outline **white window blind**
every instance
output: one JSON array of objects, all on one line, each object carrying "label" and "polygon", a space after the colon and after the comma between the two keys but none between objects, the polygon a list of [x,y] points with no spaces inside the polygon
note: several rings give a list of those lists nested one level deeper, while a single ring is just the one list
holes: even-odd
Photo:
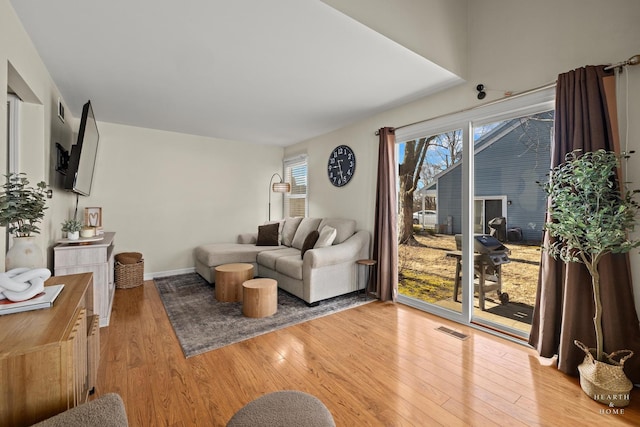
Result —
[{"label": "white window blind", "polygon": [[306,217],[308,213],[307,186],[307,174],[308,170],[307,163],[307,156],[300,156],[295,158],[284,160],[284,181],[291,184],[291,192],[284,195],[284,217]]}]

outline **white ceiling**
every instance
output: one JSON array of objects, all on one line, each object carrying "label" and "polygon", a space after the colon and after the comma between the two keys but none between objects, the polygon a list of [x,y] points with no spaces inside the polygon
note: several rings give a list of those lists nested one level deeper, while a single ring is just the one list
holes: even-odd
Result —
[{"label": "white ceiling", "polygon": [[10,0],[64,99],[67,109],[78,118],[83,104],[90,98],[98,121],[102,121],[225,139],[286,146],[337,129],[366,117],[457,84],[462,80],[453,74],[317,0],[120,0],[98,1],[76,0]]}]

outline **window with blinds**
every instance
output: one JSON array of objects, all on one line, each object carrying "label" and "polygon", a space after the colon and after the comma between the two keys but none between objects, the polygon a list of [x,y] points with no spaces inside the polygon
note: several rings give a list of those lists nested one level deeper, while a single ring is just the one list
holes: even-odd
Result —
[{"label": "window with blinds", "polygon": [[284,160],[284,181],[291,184],[291,192],[284,195],[284,217],[306,217],[308,213],[307,186],[307,175],[308,171],[307,162],[307,156],[302,156],[291,159]]}]

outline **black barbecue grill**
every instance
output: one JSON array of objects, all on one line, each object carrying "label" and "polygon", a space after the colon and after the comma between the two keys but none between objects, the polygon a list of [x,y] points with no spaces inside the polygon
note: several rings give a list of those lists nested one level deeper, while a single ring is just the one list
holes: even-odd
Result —
[{"label": "black barbecue grill", "polygon": [[[508,294],[501,291],[502,283],[501,273],[502,265],[510,262],[509,256],[510,250],[502,244],[499,240],[492,236],[486,235],[474,235],[474,276],[475,288],[478,293],[480,309],[484,311],[484,297],[487,292],[496,291],[502,304],[506,304],[509,299]],[[449,251],[446,255],[457,258],[456,275],[454,289],[454,301],[457,301],[457,296],[461,279],[462,239],[462,235],[455,235],[457,251]]]},{"label": "black barbecue grill", "polygon": [[474,236],[474,251],[483,255],[484,261],[487,265],[499,266],[510,262],[509,255],[510,252],[508,248],[504,246],[501,242],[494,237],[485,235]]}]

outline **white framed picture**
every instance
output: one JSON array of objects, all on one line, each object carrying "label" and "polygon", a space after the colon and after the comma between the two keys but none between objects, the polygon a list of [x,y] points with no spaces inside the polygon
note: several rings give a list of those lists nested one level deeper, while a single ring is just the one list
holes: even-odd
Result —
[{"label": "white framed picture", "polygon": [[86,207],[84,211],[84,225],[90,227],[96,227],[96,234],[102,234],[102,207]]}]

